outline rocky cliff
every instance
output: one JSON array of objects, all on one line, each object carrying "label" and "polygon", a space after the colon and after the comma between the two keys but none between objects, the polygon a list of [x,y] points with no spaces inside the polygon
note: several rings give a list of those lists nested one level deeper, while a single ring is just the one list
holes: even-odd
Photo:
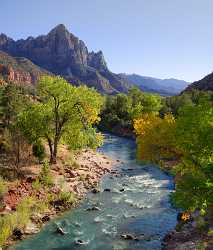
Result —
[{"label": "rocky cliff", "polygon": [[25,58],[16,58],[11,56],[4,52],[0,51],[0,74],[4,79],[5,81],[9,82],[13,82],[17,84],[25,84],[23,85],[30,84],[36,84],[40,76],[45,74],[49,74],[50,73],[46,71],[37,66],[27,59]]},{"label": "rocky cliff", "polygon": [[118,75],[111,72],[108,68],[102,51],[96,52],[89,52],[84,42],[80,40],[68,31],[64,25],[60,24],[53,29],[46,35],[42,35],[36,38],[30,37],[25,40],[21,39],[22,40],[15,41],[4,34],[0,34],[0,49],[14,57],[24,57],[30,60],[35,64],[55,74],[62,76],[72,83],[76,84],[80,84],[84,83],[91,87],[94,87],[98,90],[103,93],[111,94],[119,92],[127,92],[129,85],[127,81]]}]

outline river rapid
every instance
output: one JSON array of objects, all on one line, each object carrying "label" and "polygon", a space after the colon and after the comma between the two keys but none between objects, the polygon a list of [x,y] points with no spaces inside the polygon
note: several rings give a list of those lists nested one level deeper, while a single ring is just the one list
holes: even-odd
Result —
[{"label": "river rapid", "polygon": [[[105,135],[105,142],[100,151],[121,162],[114,167],[118,172],[117,176],[109,175],[103,176],[100,186],[101,192],[96,194],[89,193],[79,207],[68,212],[62,216],[52,221],[43,228],[41,232],[19,243],[11,249],[14,250],[111,250],[157,250],[162,249],[161,242],[166,233],[174,228],[176,224],[177,211],[171,207],[169,200],[170,193],[174,191],[174,184],[172,178],[153,165],[143,165],[136,162],[135,153],[136,146],[134,141],[110,135]],[[65,236],[55,233],[58,224],[66,232]],[[122,238],[121,235],[133,235],[138,240],[130,240]],[[94,207],[99,209],[90,211],[87,210]]]}]

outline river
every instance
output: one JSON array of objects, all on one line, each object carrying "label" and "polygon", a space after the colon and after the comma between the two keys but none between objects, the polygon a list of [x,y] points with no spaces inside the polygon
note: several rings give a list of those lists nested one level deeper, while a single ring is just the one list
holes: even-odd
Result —
[{"label": "river", "polygon": [[[12,250],[74,250],[78,249],[83,250],[158,250],[162,248],[161,245],[162,239],[168,231],[173,229],[176,224],[177,211],[171,207],[169,200],[170,193],[174,191],[174,184],[172,178],[153,165],[143,165],[136,162],[135,155],[135,143],[130,140],[110,135],[106,135],[105,142],[100,151],[113,158],[118,159],[122,162],[119,166],[115,166],[119,174],[116,176],[107,175],[103,177],[100,184],[101,192],[97,194],[89,193],[81,205],[77,208],[52,221],[43,228],[41,232],[17,244]],[[63,236],[55,233],[56,229],[56,224],[61,226],[67,234]],[[139,240],[127,240],[120,236],[125,234],[131,234]],[[95,206],[100,208],[100,211],[87,211],[87,209]],[[80,245],[76,244],[80,239],[84,244]],[[104,189],[110,189],[112,192],[104,192]]]}]

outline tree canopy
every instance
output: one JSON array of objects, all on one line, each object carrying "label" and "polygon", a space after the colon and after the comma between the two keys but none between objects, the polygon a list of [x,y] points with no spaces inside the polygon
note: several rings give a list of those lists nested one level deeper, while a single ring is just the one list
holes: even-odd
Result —
[{"label": "tree canopy", "polygon": [[155,114],[145,114],[134,121],[134,126],[137,137],[138,152],[138,156],[140,159],[147,160],[152,162],[159,163],[163,160],[175,160],[177,165],[173,168],[173,172],[179,177],[177,180],[176,191],[173,196],[173,199],[176,205],[191,211],[198,209],[205,211],[207,209],[213,207],[213,107],[210,98],[201,98],[196,104],[188,103],[180,107],[176,118],[170,114],[160,117]]},{"label": "tree canopy", "polygon": [[94,89],[90,89],[85,86],[75,87],[66,82],[63,78],[59,77],[44,76],[41,79],[38,86],[38,100],[30,105],[19,115],[18,122],[20,128],[31,143],[44,139],[48,142],[50,153],[50,163],[56,163],[58,145],[60,142],[64,142],[72,148],[81,148],[86,146],[90,146],[94,147],[98,145],[100,136],[95,131],[93,125],[99,121],[99,114],[103,101],[101,95],[97,93]]},{"label": "tree canopy", "polygon": [[129,131],[131,134],[133,130],[133,119],[142,116],[140,114],[153,112],[154,113],[158,113],[162,106],[161,104],[162,98],[158,95],[151,94],[142,92],[142,91],[135,87],[134,87],[129,90],[128,94],[118,94],[114,96],[107,96],[104,107],[101,113],[101,125],[100,123],[102,129],[106,129],[109,131],[118,133],[122,131]]}]

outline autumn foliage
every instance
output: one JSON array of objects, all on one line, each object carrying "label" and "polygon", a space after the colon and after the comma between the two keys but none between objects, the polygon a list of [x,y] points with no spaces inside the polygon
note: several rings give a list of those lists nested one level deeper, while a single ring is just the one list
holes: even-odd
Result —
[{"label": "autumn foliage", "polygon": [[173,173],[179,177],[176,183],[176,191],[173,195],[173,200],[176,205],[190,211],[198,209],[204,213],[213,206],[213,108],[211,102],[202,100],[196,105],[188,105],[184,106],[179,110],[177,118],[168,113],[164,117],[160,117],[157,113],[150,113],[142,114],[140,118],[134,120],[134,128],[137,136],[138,154],[138,158],[144,160],[156,163],[161,163],[167,161],[174,160],[178,162],[172,170]]},{"label": "autumn foliage", "polygon": [[142,114],[141,118],[134,120],[134,126],[135,132],[137,136],[138,154],[138,158],[145,160],[151,161],[157,163],[161,160],[169,159],[173,159],[177,154],[175,147],[175,137],[174,133],[175,129],[175,121],[174,117],[170,114],[166,115],[163,119],[154,113],[147,113],[143,115]]}]

